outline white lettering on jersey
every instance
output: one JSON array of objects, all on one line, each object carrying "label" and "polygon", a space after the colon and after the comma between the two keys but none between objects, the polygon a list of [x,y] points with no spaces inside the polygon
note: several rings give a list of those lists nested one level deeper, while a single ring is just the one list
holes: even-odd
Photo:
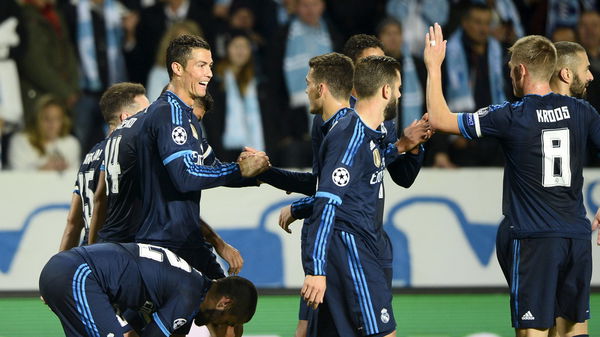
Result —
[{"label": "white lettering on jersey", "polygon": [[562,107],[549,110],[544,110],[540,109],[536,110],[537,118],[539,123],[547,123],[556,122],[560,121],[564,119],[570,119],[570,113],[567,106],[562,106]]},{"label": "white lettering on jersey", "polygon": [[374,184],[379,183],[383,180],[384,172],[385,171],[381,170],[377,172],[372,174],[372,176],[370,180],[370,184]]}]

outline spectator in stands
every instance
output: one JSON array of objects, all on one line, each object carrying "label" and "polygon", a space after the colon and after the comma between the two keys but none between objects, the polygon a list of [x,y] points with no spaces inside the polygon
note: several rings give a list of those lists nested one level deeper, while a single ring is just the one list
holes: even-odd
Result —
[{"label": "spectator in stands", "polygon": [[166,52],[170,41],[182,35],[187,34],[203,36],[203,33],[199,26],[192,20],[185,20],[174,23],[162,37],[156,55],[154,65],[150,71],[147,81],[147,89],[148,97],[151,102],[157,99],[162,92],[164,87],[169,83],[169,78],[166,66]]},{"label": "spectator in stands", "polygon": [[230,38],[229,34],[231,30],[237,30],[244,31],[252,40],[253,51],[256,55],[258,57],[263,54],[266,41],[264,37],[255,31],[256,21],[255,9],[250,0],[238,0],[233,2],[229,8],[229,16],[224,20],[219,20],[218,29],[215,39],[215,43],[213,47],[213,58],[216,54],[217,59],[225,58],[227,53],[225,45],[226,41]]},{"label": "spectator in stands", "polygon": [[403,40],[412,54],[421,56],[424,47],[423,36],[427,31],[428,27],[436,22],[443,26],[448,21],[450,12],[450,0],[388,0],[386,7],[386,11],[387,15],[394,18],[405,26],[410,28],[403,31]]},{"label": "spectator in stands", "polygon": [[27,40],[26,32],[23,27],[23,22],[20,6],[13,0],[0,1],[0,84],[0,125],[0,170],[6,161],[7,137],[18,127],[23,124],[23,110],[22,106],[18,73],[15,60],[20,59],[24,53],[24,45]]},{"label": "spectator in stands", "polygon": [[77,100],[79,87],[78,66],[76,55],[64,20],[55,7],[54,2],[50,0],[25,0],[23,7],[24,24],[28,34],[27,52],[18,61],[23,101],[26,119],[29,122],[36,101],[41,95],[50,94],[66,102],[68,108],[72,108]]},{"label": "spectator in stands", "polygon": [[312,57],[341,49],[343,42],[337,29],[327,20],[323,16],[325,8],[324,0],[298,0],[296,4],[296,16],[279,32],[278,37],[271,45],[270,76],[276,98],[281,100],[279,109],[286,112],[280,116],[282,134],[286,136],[285,143],[280,152],[284,156],[278,164],[291,167],[306,167],[311,165],[311,155],[310,138],[308,133],[312,119],[308,115],[308,101],[305,91],[305,77],[308,72],[308,61]]},{"label": "spectator in stands", "polygon": [[70,134],[71,124],[63,104],[56,98],[50,95],[40,96],[36,103],[35,114],[31,124],[27,126],[26,130],[13,136],[10,142],[8,157],[9,161],[9,167],[16,170],[43,170],[60,171],[77,168],[80,160],[80,147],[77,139]]},{"label": "spectator in stands", "polygon": [[236,160],[244,146],[249,146],[261,151],[266,150],[267,144],[274,145],[274,140],[266,136],[272,135],[274,118],[267,116],[269,110],[267,92],[264,88],[266,84],[257,72],[252,56],[252,39],[243,31],[233,31],[226,43],[227,57],[217,63],[209,88],[215,101],[213,113],[207,114],[203,119],[208,141],[222,160],[227,162]]},{"label": "spectator in stands", "polygon": [[424,92],[424,85],[426,84],[427,74],[423,60],[410,54],[408,47],[404,42],[403,37],[403,31],[401,23],[393,18],[387,18],[381,22],[377,28],[377,36],[383,45],[385,54],[398,60],[402,65],[401,80],[402,78],[402,93],[398,107],[398,127],[400,132],[414,121],[421,119],[425,109]]},{"label": "spectator in stands", "polygon": [[570,42],[576,42],[577,38],[575,30],[571,27],[557,27],[553,32],[551,38],[553,42],[565,41]]},{"label": "spectator in stands", "polygon": [[215,24],[216,21],[211,12],[213,4],[213,0],[165,0],[163,1],[157,1],[155,5],[146,8],[141,10],[139,24],[137,24],[135,46],[129,56],[129,63],[135,65],[133,80],[147,81],[146,80],[154,62],[154,55],[156,55],[159,48],[160,39],[165,33],[174,23],[185,20],[190,20],[195,22],[201,29],[204,34],[205,39],[212,45],[214,44]]},{"label": "spectator in stands", "polygon": [[339,30],[342,34],[342,39],[345,41],[353,35],[360,34],[367,34],[374,35],[376,32],[376,24],[386,17],[385,9],[387,0],[373,0],[369,1],[359,0],[347,0],[343,1],[333,0],[326,0],[326,13],[333,23]]},{"label": "spectator in stands", "polygon": [[101,94],[112,84],[127,80],[127,70],[125,66],[121,37],[122,33],[121,19],[123,12],[123,6],[115,0],[78,0],[75,4],[70,1],[63,1],[63,11],[75,46],[77,47],[81,72],[81,94],[74,108],[75,133],[81,143],[82,149],[86,152],[95,144],[103,138],[107,129],[98,126],[105,125],[98,106]]},{"label": "spectator in stands", "polygon": [[578,32],[579,43],[584,47],[588,56],[590,64],[590,70],[596,79],[590,83],[588,90],[589,94],[587,99],[597,111],[600,111],[600,83],[600,14],[596,11],[587,11],[582,14],[577,28]]}]

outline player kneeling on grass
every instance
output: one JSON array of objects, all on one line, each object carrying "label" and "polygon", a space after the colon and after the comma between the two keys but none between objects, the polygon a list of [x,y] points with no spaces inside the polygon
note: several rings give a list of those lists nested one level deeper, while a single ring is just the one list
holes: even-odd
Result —
[{"label": "player kneeling on grass", "polygon": [[[189,332],[192,322],[201,325],[231,327],[222,331],[211,331],[214,336],[241,336],[241,329],[234,331],[232,327],[248,322],[254,314],[257,302],[257,291],[253,284],[244,278],[233,276],[213,281],[189,266],[187,262],[167,249],[152,245],[129,243],[125,244],[103,243],[64,251],[52,257],[41,272],[39,283],[41,294],[48,305],[61,321],[66,336],[118,337],[155,336],[184,336]],[[134,331],[132,327],[116,315],[116,311],[121,311],[127,308],[135,309],[147,315],[149,322],[141,331]]]}]

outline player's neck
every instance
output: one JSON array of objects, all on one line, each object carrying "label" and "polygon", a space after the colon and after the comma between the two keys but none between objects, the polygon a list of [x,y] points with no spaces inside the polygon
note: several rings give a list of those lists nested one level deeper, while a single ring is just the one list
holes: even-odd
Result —
[{"label": "player's neck", "polygon": [[168,86],[168,90],[172,91],[177,97],[187,105],[191,107],[192,105],[193,107],[193,99],[183,87],[184,86],[180,86],[176,83],[170,82],[172,83]]},{"label": "player's neck", "polygon": [[567,96],[571,94],[568,84],[557,80],[558,81],[553,81],[550,83],[550,87],[553,92],[557,94],[563,95],[567,95]]},{"label": "player's neck", "polygon": [[326,121],[332,117],[334,115],[340,110],[344,108],[348,108],[349,106],[348,100],[342,101],[337,100],[337,99],[332,98],[324,101],[323,106],[323,113],[322,117],[324,121]]},{"label": "player's neck", "polygon": [[551,92],[552,92],[552,90],[549,83],[547,82],[537,82],[531,81],[533,82],[526,83],[523,91],[524,95],[538,95],[543,96]]},{"label": "player's neck", "polygon": [[378,128],[384,120],[384,115],[385,105],[382,104],[371,99],[359,99],[355,105],[355,109],[358,114],[363,122],[372,129],[374,130]]}]

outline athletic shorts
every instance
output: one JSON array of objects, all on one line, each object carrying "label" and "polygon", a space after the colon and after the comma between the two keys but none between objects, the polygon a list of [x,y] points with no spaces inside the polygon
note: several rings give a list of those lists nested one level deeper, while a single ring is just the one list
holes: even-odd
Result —
[{"label": "athletic shorts", "polygon": [[590,318],[590,289],[592,266],[591,241],[578,239],[564,238],[550,238],[510,239],[510,235],[498,232],[497,249],[499,262],[508,282],[511,291],[510,300],[512,327],[521,329],[532,328],[542,329],[551,328],[555,323],[555,318],[561,317],[573,322],[583,322]]},{"label": "athletic shorts", "polygon": [[335,230],[330,240],[327,258],[327,285],[324,302],[319,308],[315,319],[309,319],[309,333],[316,332],[307,336],[338,336],[342,337],[353,336],[384,336],[394,331],[396,327],[392,306],[392,294],[384,270],[376,253],[369,249],[360,237],[343,231]]},{"label": "athletic shorts", "polygon": [[121,336],[132,329],[125,321],[118,319],[108,297],[103,291],[90,268],[80,255],[72,251],[66,251],[53,256],[42,270],[39,281],[40,293],[51,310],[58,316],[67,337],[90,336],[94,337]]},{"label": "athletic shorts", "polygon": [[185,260],[188,264],[202,273],[202,274],[211,279],[217,279],[224,278],[225,274],[215,255],[212,250],[212,246],[208,245],[197,248],[168,248],[174,253]]}]

